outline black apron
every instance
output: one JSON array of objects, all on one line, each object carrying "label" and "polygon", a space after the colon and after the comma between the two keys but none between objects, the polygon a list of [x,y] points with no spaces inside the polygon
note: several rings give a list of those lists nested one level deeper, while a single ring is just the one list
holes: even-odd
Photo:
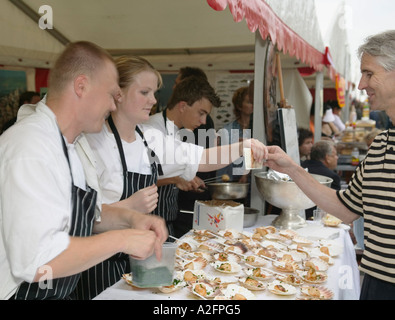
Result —
[{"label": "black apron", "polygon": [[[121,279],[123,274],[130,272],[129,254],[121,253],[117,253],[108,259],[85,271],[82,274],[76,290],[76,298],[83,300],[90,300]],[[136,126],[136,132],[140,135],[149,154],[152,174],[148,175],[128,171],[126,161],[120,136],[110,115],[108,119],[109,125],[114,135],[118,148],[123,169],[123,193],[120,200],[124,200],[139,190],[157,183],[158,175],[162,175],[162,169],[158,159],[154,152],[150,149],[140,129]]]},{"label": "black apron", "polygon": [[[31,283],[25,282],[21,284],[13,298],[16,300],[39,300],[72,299],[73,297],[72,293],[75,289],[80,278],[81,273],[67,277],[50,280],[49,282]],[[71,228],[69,234],[72,237],[84,237],[91,236],[95,217],[95,208],[97,196],[97,192],[87,186],[86,191],[75,186],[73,180],[72,174],[71,173],[72,182],[72,219]],[[66,145],[62,135],[61,137],[64,152],[70,167],[70,172],[71,172],[71,168]]]},{"label": "black apron", "polygon": [[[163,218],[167,223],[168,231],[170,235],[175,236],[175,233],[173,223],[177,218],[179,210],[178,207],[178,196],[179,190],[175,184],[171,184],[158,187],[158,207],[154,210],[154,214],[159,216]],[[168,134],[167,129],[167,122],[166,109],[164,109],[162,113],[165,127],[166,129],[166,134]]]}]

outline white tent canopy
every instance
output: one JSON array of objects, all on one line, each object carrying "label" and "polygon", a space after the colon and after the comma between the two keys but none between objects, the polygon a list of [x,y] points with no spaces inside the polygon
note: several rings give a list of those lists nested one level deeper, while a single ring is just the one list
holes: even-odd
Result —
[{"label": "white tent canopy", "polygon": [[[68,41],[88,40],[96,43],[116,55],[133,53],[149,57],[158,69],[176,70],[187,63],[199,64],[207,69],[209,64],[212,69],[234,70],[253,69],[255,36],[243,21],[236,23],[228,10],[214,11],[205,0],[69,0],[48,0],[44,3],[52,9],[54,30],[43,30],[39,28],[38,19],[45,14],[39,14],[39,8],[44,5],[42,0],[3,0],[0,4],[1,19],[0,24],[0,64],[7,65],[49,68]],[[325,49],[318,26],[313,0],[285,0],[279,1],[267,0],[266,2],[281,19],[283,23],[318,51],[324,53]],[[260,1],[229,0],[229,5],[246,6]],[[275,33],[271,32],[272,39],[279,44],[290,39],[281,39],[281,35],[277,35],[277,39],[273,39]],[[287,55],[294,57],[296,52],[288,51]]]}]

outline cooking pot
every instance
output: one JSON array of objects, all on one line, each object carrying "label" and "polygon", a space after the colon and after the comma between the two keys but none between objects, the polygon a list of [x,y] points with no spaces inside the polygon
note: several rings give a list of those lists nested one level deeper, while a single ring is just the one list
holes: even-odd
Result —
[{"label": "cooking pot", "polygon": [[247,196],[249,188],[250,183],[227,182],[225,183],[213,183],[207,184],[208,189],[211,195],[212,199],[221,200],[243,199]]}]

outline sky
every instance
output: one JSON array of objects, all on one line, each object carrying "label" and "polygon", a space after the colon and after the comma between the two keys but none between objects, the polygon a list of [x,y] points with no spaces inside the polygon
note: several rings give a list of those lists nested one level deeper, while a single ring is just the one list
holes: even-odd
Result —
[{"label": "sky", "polygon": [[350,49],[350,53],[354,63],[359,69],[359,61],[356,53],[359,46],[363,43],[365,38],[371,35],[379,33],[386,30],[395,29],[395,23],[394,19],[395,13],[395,0],[315,0],[317,15],[323,34],[323,39],[325,40],[327,30],[330,26],[337,10],[343,1],[345,4],[346,20],[344,24],[348,31],[348,37]]}]

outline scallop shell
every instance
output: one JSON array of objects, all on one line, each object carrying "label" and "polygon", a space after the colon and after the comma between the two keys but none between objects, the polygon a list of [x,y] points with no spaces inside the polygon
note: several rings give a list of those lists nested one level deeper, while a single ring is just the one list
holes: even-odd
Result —
[{"label": "scallop shell", "polygon": [[240,239],[241,237],[241,235],[239,231],[232,229],[228,229],[224,230],[220,230],[218,233],[219,235],[228,239]]},{"label": "scallop shell", "polygon": [[217,261],[221,261],[223,262],[228,261],[232,262],[239,263],[241,260],[240,256],[234,253],[230,252],[220,252],[222,253],[217,253],[213,254],[213,258]]},{"label": "scallop shell", "polygon": [[254,240],[250,238],[245,238],[247,239],[243,239],[239,241],[244,244],[248,249],[249,250],[251,250],[257,247],[258,245]]},{"label": "scallop shell", "polygon": [[189,254],[191,255],[188,256],[196,257],[200,257],[206,260],[207,261],[211,261],[212,259],[212,254],[211,256],[208,252],[200,251],[196,251]]},{"label": "scallop shell", "polygon": [[202,230],[198,230],[194,229],[193,231],[192,229],[193,234],[198,235],[196,236],[206,237],[208,239],[212,239],[217,237],[211,232],[211,231],[203,229]]},{"label": "scallop shell", "polygon": [[241,254],[245,254],[248,250],[248,248],[241,242],[237,242],[225,248],[224,252],[231,252]]},{"label": "scallop shell", "polygon": [[266,265],[266,260],[258,256],[255,256],[251,255],[244,258],[244,262],[249,265],[255,267],[261,267]]},{"label": "scallop shell", "polygon": [[280,252],[275,255],[279,258],[282,258],[284,255],[285,254],[291,255],[292,259],[296,262],[298,263],[308,258],[308,254],[304,252],[299,252],[295,250],[291,250],[288,252]]},{"label": "scallop shell", "polygon": [[204,282],[195,282],[197,283],[193,283],[190,288],[191,292],[196,295],[205,299],[209,298],[213,298],[217,295],[219,294],[219,290],[209,284]]},{"label": "scallop shell", "polygon": [[193,283],[205,279],[207,275],[206,274],[203,270],[185,270],[176,275],[176,278],[181,279],[186,282],[189,283]]},{"label": "scallop shell", "polygon": [[132,278],[132,274],[130,273],[126,273],[128,274],[123,274],[122,277],[128,285],[134,286],[133,285]]},{"label": "scallop shell", "polygon": [[279,241],[284,242],[288,241],[289,239],[279,234],[271,233],[268,234],[264,237],[269,240]]},{"label": "scallop shell", "polygon": [[213,268],[220,272],[227,273],[236,273],[240,272],[241,268],[241,266],[237,263],[228,261],[226,262],[219,261],[215,261],[210,264],[214,267]]},{"label": "scallop shell", "polygon": [[240,283],[245,287],[250,290],[255,291],[262,291],[266,289],[266,283],[263,282],[259,280],[255,279],[251,277],[240,277],[239,280]]},{"label": "scallop shell", "polygon": [[332,299],[334,295],[332,291],[325,287],[321,286],[303,286],[299,289],[303,295],[324,300],[328,300]]},{"label": "scallop shell", "polygon": [[281,243],[273,241],[267,240],[263,240],[265,241],[261,241],[260,244],[261,246],[272,250],[282,250],[287,249],[287,246]]},{"label": "scallop shell", "polygon": [[187,284],[185,281],[178,279],[173,279],[173,284],[169,286],[164,286],[158,287],[159,291],[160,291],[167,294],[170,293],[177,291],[187,286]]},{"label": "scallop shell", "polygon": [[285,237],[289,239],[293,239],[294,237],[298,236],[298,233],[297,232],[293,230],[288,229],[286,230],[281,230],[279,233],[280,235]]},{"label": "scallop shell", "polygon": [[178,247],[180,249],[187,251],[194,251],[198,248],[199,244],[200,243],[195,240],[194,240],[192,236],[188,236],[184,238],[179,240]]},{"label": "scallop shell", "polygon": [[221,252],[223,251],[224,246],[218,243],[210,241],[207,241],[200,244],[199,245],[197,249],[197,250],[206,252],[210,253]]},{"label": "scallop shell", "polygon": [[330,256],[335,257],[341,254],[342,254],[343,250],[343,246],[339,245],[339,244],[332,241],[322,241],[319,243],[323,246],[326,246],[329,250]]},{"label": "scallop shell", "polygon": [[326,282],[328,278],[328,276],[326,273],[322,272],[316,272],[318,278],[315,280],[307,279],[307,277],[308,271],[297,271],[298,274],[305,282],[313,284],[320,284]]},{"label": "scallop shell", "polygon": [[330,227],[335,227],[339,226],[342,222],[343,221],[339,219],[332,215],[328,214],[326,214],[322,219],[323,224]]},{"label": "scallop shell", "polygon": [[272,264],[275,269],[282,272],[294,272],[299,269],[299,267],[297,263],[293,261],[273,261]]},{"label": "scallop shell", "polygon": [[267,257],[273,259],[277,257],[275,252],[273,250],[265,248],[257,248],[251,251],[256,255],[263,257]]},{"label": "scallop shell", "polygon": [[299,236],[295,236],[292,240],[294,242],[301,245],[306,245],[308,246],[313,244],[313,240],[312,242],[311,240],[304,237]]},{"label": "scallop shell", "polygon": [[318,271],[324,272],[328,270],[329,266],[329,264],[323,260],[319,258],[315,257],[316,258],[313,258],[304,262],[304,266],[308,268],[310,267],[314,267],[315,270]]},{"label": "scallop shell", "polygon": [[254,294],[249,290],[241,286],[235,284],[231,284],[227,286],[227,287],[223,292],[223,296],[231,300],[255,300],[256,298]]},{"label": "scallop shell", "polygon": [[327,263],[329,264],[327,265],[333,265],[334,263],[334,259],[332,257],[325,255],[320,255],[315,257],[318,258],[322,260]]},{"label": "scallop shell", "polygon": [[187,269],[190,270],[200,270],[204,269],[207,265],[207,260],[201,257],[198,257],[194,259],[189,261],[185,261],[181,264],[181,268],[185,270]]},{"label": "scallop shell", "polygon": [[255,241],[259,241],[263,240],[264,236],[260,233],[258,232],[254,232],[252,236],[250,237]]},{"label": "scallop shell", "polygon": [[291,274],[286,275],[282,275],[278,274],[276,277],[276,279],[287,284],[293,285],[294,286],[298,286],[303,284],[304,283],[302,279],[297,275]]},{"label": "scallop shell", "polygon": [[[335,257],[342,253],[342,249],[341,247],[333,246],[321,246],[313,249],[311,253],[311,256],[326,256]],[[329,255],[325,252],[327,252],[328,249]]]},{"label": "scallop shell", "polygon": [[[247,276],[260,281],[265,281],[269,280],[273,278],[273,274],[259,267],[255,268],[244,268],[243,270],[244,272]],[[262,276],[257,276],[257,274],[261,275]],[[258,273],[255,273],[256,272]]]},{"label": "scallop shell", "polygon": [[[268,284],[268,290],[273,293],[277,295],[293,295],[297,293],[297,288],[292,285],[276,280]],[[285,291],[280,290],[276,287],[279,286],[283,288],[284,288]]]}]

